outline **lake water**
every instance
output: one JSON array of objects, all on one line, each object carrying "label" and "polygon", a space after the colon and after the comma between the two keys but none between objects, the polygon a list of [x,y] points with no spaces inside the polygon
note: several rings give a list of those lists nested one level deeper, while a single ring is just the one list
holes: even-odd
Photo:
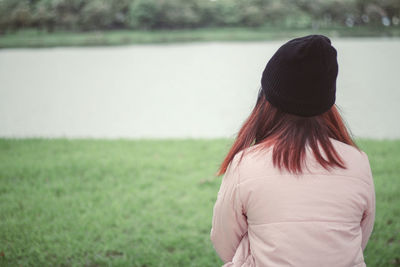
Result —
[{"label": "lake water", "polygon": [[[0,49],[0,137],[46,137],[141,138],[182,138],[187,137],[200,138],[233,137],[254,106],[260,83],[261,74],[268,60],[283,41],[268,42],[175,44],[171,45],[143,45],[119,47],[84,48],[24,49]],[[400,39],[333,39],[332,43],[338,51],[339,71],[336,102],[353,133],[357,137],[386,138],[400,138]]]}]

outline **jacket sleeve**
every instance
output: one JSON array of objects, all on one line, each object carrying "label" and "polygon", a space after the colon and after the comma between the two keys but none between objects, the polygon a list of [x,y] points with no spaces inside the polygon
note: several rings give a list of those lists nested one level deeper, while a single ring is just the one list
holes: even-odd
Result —
[{"label": "jacket sleeve", "polygon": [[362,248],[364,251],[367,245],[367,244],[372,232],[375,218],[375,192],[373,179],[372,174],[367,155],[365,154],[366,159],[367,157],[368,167],[368,173],[370,180],[370,184],[368,192],[368,197],[367,206],[366,210],[365,210],[361,221],[362,239]]},{"label": "jacket sleeve", "polygon": [[233,160],[229,166],[223,178],[220,189],[218,193],[217,200],[214,206],[211,233],[211,239],[216,251],[224,263],[231,261],[242,238],[247,231],[247,222],[246,217],[244,214],[243,208],[240,196],[240,190],[238,182],[239,180],[239,174],[238,167],[234,164],[235,160]]}]

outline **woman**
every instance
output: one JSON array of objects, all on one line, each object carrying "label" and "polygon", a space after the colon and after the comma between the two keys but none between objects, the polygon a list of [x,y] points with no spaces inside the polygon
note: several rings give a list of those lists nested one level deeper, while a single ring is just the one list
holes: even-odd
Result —
[{"label": "woman", "polygon": [[338,70],[336,51],[327,37],[320,35],[310,35],[292,40],[280,47],[267,64],[262,76],[261,88],[255,108],[240,130],[238,136],[222,164],[218,174],[225,174],[218,195],[214,210],[211,233],[211,239],[218,254],[227,266],[336,266],[365,266],[363,253],[373,228],[375,213],[375,196],[373,180],[367,155],[358,148],[349,135],[335,105],[336,81]]}]

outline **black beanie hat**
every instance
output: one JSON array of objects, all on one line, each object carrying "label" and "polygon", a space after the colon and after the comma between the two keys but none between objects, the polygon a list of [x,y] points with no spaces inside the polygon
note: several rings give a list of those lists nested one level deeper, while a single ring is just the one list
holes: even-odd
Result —
[{"label": "black beanie hat", "polygon": [[329,38],[322,35],[309,35],[304,37],[293,39],[281,46],[268,62],[263,73],[261,82],[262,86],[262,91],[269,102],[277,108],[287,113],[293,114],[305,117],[319,115],[329,110],[335,102],[336,84],[336,80],[338,72],[337,55],[336,49],[332,46]]}]

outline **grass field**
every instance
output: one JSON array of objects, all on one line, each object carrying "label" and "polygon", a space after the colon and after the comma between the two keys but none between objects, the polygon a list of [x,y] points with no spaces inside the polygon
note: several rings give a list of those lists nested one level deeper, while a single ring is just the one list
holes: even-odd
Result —
[{"label": "grass field", "polygon": [[111,31],[83,32],[69,32],[57,31],[52,33],[42,32],[35,30],[21,30],[16,32],[0,35],[0,48],[48,47],[69,46],[107,46],[137,44],[160,43],[194,42],[215,41],[258,41],[280,39],[286,39],[311,34],[324,34],[331,37],[400,37],[400,27],[334,27],[315,30],[307,28],[298,28],[300,29],[276,27],[269,26],[260,28],[216,28],[194,29],[172,30],[142,31],[119,30]]},{"label": "grass field", "polygon": [[[213,250],[209,237],[212,209],[221,180],[213,175],[228,148],[231,140],[98,140],[82,139],[78,140],[62,139],[0,139],[0,266],[138,266],[142,267],[159,266],[219,266],[221,262]],[[359,140],[358,144],[369,156],[374,176],[377,200],[377,214],[375,228],[365,254],[367,266],[400,266],[400,141],[385,141]]]}]

